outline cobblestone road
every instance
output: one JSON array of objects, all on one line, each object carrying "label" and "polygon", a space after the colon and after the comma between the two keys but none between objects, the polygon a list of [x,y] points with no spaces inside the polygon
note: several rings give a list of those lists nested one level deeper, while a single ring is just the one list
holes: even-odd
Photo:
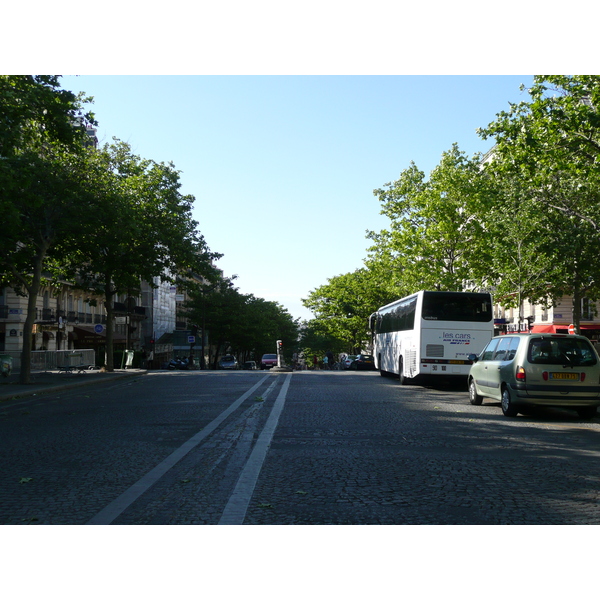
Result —
[{"label": "cobblestone road", "polygon": [[[195,372],[158,372],[129,380],[0,403],[0,524],[85,524],[96,520],[118,524],[219,524],[234,498],[240,497],[244,524],[600,524],[600,417],[585,422],[569,411],[544,410],[514,419],[504,418],[498,405],[486,400],[482,406],[470,406],[466,391],[451,387],[402,386],[375,373],[317,372],[287,374]],[[240,475],[251,466],[257,474],[242,485]],[[111,517],[101,517],[110,506]],[[261,442],[266,452],[259,457]]]}]

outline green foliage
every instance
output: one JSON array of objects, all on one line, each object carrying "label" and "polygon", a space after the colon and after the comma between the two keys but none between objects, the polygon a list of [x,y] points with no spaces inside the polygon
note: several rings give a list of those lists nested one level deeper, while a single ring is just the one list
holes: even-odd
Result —
[{"label": "green foliage", "polygon": [[371,340],[368,325],[369,316],[379,307],[397,298],[397,292],[386,280],[380,271],[364,268],[331,278],[328,283],[310,292],[308,297],[302,303],[314,313],[315,319],[310,322],[302,345],[313,353],[322,349],[322,344],[329,344],[336,347],[338,351],[358,352]]},{"label": "green foliage", "polygon": [[107,312],[107,345],[108,367],[112,370],[112,303],[116,293],[136,291],[141,279],[151,282],[156,278],[172,281],[191,272],[211,278],[215,271],[210,261],[220,256],[210,252],[191,215],[194,198],[180,193],[179,173],[172,164],[157,163],[135,156],[128,145],[118,141],[99,150],[89,145],[84,126],[94,121],[91,113],[82,114],[82,105],[87,99],[59,89],[57,76],[8,77],[0,76],[0,208],[3,218],[0,240],[0,285],[11,285],[29,297],[28,313],[24,328],[21,382],[27,384],[30,368],[31,333],[35,316],[35,302],[44,277],[66,279],[93,293],[104,295]]},{"label": "green foliage", "polygon": [[0,156],[5,157],[16,155],[25,148],[39,147],[48,142],[57,142],[65,145],[76,151],[85,139],[85,124],[95,125],[94,117],[91,112],[84,113],[84,105],[93,100],[83,95],[76,95],[69,91],[60,89],[59,75],[12,76],[0,75]]},{"label": "green foliage", "polygon": [[320,361],[327,351],[331,351],[335,354],[343,352],[349,352],[351,349],[347,341],[326,333],[325,328],[326,326],[324,322],[317,319],[306,321],[301,328],[299,344],[300,351],[304,356],[308,367],[312,366],[312,360],[313,356],[317,356]]},{"label": "green foliage", "polygon": [[371,268],[388,272],[399,292],[398,297],[423,289],[459,291],[482,270],[487,253],[481,241],[484,234],[481,217],[490,203],[491,195],[488,181],[480,176],[480,156],[469,159],[454,144],[450,151],[443,153],[440,164],[432,171],[428,180],[413,162],[403,173],[398,180],[374,191],[382,204],[382,213],[390,219],[390,229],[378,233],[370,232],[368,237],[374,242],[367,263]]},{"label": "green foliage", "polygon": [[[537,76],[529,93],[531,101],[511,105],[510,110],[499,113],[496,120],[479,133],[484,139],[495,138],[494,156],[485,169],[499,185],[506,206],[513,208],[502,215],[494,214],[496,228],[508,233],[502,242],[519,243],[518,253],[510,252],[509,245],[504,245],[504,254],[495,248],[494,257],[498,267],[504,266],[503,287],[507,289],[509,279],[520,278],[520,283],[512,290],[535,301],[544,300],[549,303],[562,295],[571,294],[574,298],[574,320],[578,325],[580,300],[584,295],[594,300],[600,296],[600,174],[597,167],[600,156],[600,76]],[[514,254],[527,257],[518,266],[514,262]]]},{"label": "green foliage", "polygon": [[190,298],[185,308],[185,316],[192,322],[208,331],[210,344],[216,346],[217,350],[213,358],[215,367],[220,352],[231,351],[236,354],[240,360],[259,360],[264,353],[275,353],[277,340],[283,340],[284,354],[289,358],[297,348],[298,334],[298,323],[292,317],[287,310],[277,303],[253,296],[242,294],[234,286],[233,279],[221,278],[215,283],[199,284],[189,289]]}]

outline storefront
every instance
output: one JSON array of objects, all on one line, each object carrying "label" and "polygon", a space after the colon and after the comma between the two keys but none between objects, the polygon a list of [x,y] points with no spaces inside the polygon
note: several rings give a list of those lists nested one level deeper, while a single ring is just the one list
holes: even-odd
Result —
[{"label": "storefront", "polygon": [[[105,360],[106,346],[106,327],[97,325],[75,325],[73,330],[69,335],[70,346],[74,349],[94,349],[96,358],[96,365],[104,364]],[[113,350],[126,350],[126,336],[115,332],[113,335]]]}]

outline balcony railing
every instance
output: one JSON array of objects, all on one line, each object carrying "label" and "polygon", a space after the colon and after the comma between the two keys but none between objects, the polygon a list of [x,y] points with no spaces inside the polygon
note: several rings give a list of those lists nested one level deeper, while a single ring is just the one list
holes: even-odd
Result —
[{"label": "balcony railing", "polygon": [[36,321],[56,321],[56,315],[54,309],[45,308],[43,309],[36,309]]}]

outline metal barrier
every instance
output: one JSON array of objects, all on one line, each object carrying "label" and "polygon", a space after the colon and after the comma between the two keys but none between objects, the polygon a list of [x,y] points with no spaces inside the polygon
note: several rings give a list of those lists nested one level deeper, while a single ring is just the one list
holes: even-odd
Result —
[{"label": "metal barrier", "polygon": [[95,366],[95,351],[92,349],[75,350],[41,351],[33,351],[31,354],[31,371],[45,371],[60,370],[71,367],[82,365],[88,365]]}]

